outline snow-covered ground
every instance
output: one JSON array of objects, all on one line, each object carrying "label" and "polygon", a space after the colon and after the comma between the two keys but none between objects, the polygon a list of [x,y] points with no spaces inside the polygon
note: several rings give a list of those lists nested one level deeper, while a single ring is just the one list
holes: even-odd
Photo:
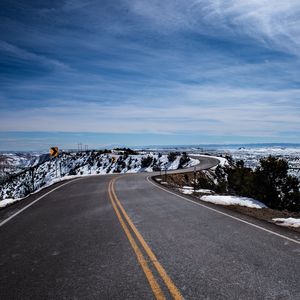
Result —
[{"label": "snow-covered ground", "polygon": [[264,204],[257,200],[251,198],[235,196],[212,195],[207,195],[209,196],[202,196],[201,199],[203,201],[212,203],[220,205],[234,205],[245,206],[251,208],[258,208],[256,209],[267,208]]},{"label": "snow-covered ground", "polygon": [[210,194],[214,193],[214,192],[208,189],[197,189],[194,191],[194,188],[189,186],[182,186],[184,187],[177,189],[184,194],[190,195],[194,193],[194,192],[196,193]]},{"label": "snow-covered ground", "polygon": [[20,172],[23,168],[28,167],[35,164],[39,159],[41,153],[37,152],[20,153],[18,152],[16,153],[10,152],[8,153],[0,153],[0,179],[5,177],[14,173]]},{"label": "snow-covered ground", "polygon": [[195,191],[195,193],[208,194],[200,197],[201,200],[212,203],[220,205],[234,205],[245,206],[251,208],[264,208],[268,207],[259,201],[251,198],[235,196],[214,195],[210,195],[215,193],[214,192],[208,189],[196,189],[194,192],[194,188],[190,186],[183,186],[182,188],[178,188],[178,190],[182,193],[188,195],[192,195]]},{"label": "snow-covered ground", "polygon": [[0,208],[6,207],[7,206],[18,201],[23,200],[20,198],[13,199],[9,198],[7,199],[1,200],[0,203]]},{"label": "snow-covered ground", "polygon": [[288,217],[290,218],[273,218],[273,222],[274,220],[276,224],[279,225],[287,227],[291,227],[298,228],[300,227],[300,218],[294,218]]},{"label": "snow-covered ground", "polygon": [[223,167],[230,165],[229,164],[226,158],[225,158],[221,156],[208,155],[202,154],[193,154],[193,156],[198,157],[196,156],[209,157],[214,158],[218,160],[219,160],[220,163],[218,164]]},{"label": "snow-covered ground", "polygon": [[33,168],[27,168],[16,176],[12,176],[6,181],[0,185],[0,207],[6,206],[12,202],[23,198],[32,193],[50,185],[58,181],[79,176],[84,176],[117,173],[126,173],[151,172],[160,170],[174,170],[183,167],[185,168],[193,166],[200,162],[196,159],[190,159],[182,164],[181,159],[182,155],[178,155],[173,161],[169,161],[168,155],[156,153],[132,155],[104,154],[96,151],[92,151],[87,153],[83,152],[63,153],[59,159],[53,159],[37,165]]}]

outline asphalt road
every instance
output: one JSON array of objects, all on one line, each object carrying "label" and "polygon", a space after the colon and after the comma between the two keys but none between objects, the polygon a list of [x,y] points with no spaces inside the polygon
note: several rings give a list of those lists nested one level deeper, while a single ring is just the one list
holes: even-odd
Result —
[{"label": "asphalt road", "polygon": [[[252,219],[212,205],[200,204],[161,189],[148,178],[149,174],[94,176],[68,182],[42,198],[34,202],[52,189],[44,191],[0,212],[0,299],[262,299],[300,299],[300,238],[299,234]],[[208,168],[216,163],[213,159],[203,158],[201,162],[201,168]],[[23,207],[34,204],[22,211]]]}]

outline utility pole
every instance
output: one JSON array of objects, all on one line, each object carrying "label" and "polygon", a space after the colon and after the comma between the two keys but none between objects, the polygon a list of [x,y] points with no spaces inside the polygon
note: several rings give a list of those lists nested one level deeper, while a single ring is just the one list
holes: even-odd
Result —
[{"label": "utility pole", "polygon": [[165,182],[167,182],[167,167],[165,167]]},{"label": "utility pole", "polygon": [[78,143],[78,152],[82,152],[83,150],[83,144],[82,143]]},{"label": "utility pole", "polygon": [[55,158],[56,172],[56,179],[58,176],[58,169],[57,162],[58,162],[57,158]]},{"label": "utility pole", "polygon": [[34,192],[34,167],[32,167],[31,170],[31,174],[32,188],[32,192]]},{"label": "utility pole", "polygon": [[194,166],[194,183],[193,181],[194,185],[194,193],[196,189],[196,166]]}]

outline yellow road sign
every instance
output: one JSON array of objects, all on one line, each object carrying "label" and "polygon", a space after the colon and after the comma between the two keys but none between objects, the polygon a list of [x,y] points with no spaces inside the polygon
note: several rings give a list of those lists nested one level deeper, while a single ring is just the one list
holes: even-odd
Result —
[{"label": "yellow road sign", "polygon": [[50,156],[54,157],[58,157],[59,152],[58,147],[51,147],[50,150]]},{"label": "yellow road sign", "polygon": [[116,157],[112,156],[111,159],[113,164],[114,163],[116,162]]}]

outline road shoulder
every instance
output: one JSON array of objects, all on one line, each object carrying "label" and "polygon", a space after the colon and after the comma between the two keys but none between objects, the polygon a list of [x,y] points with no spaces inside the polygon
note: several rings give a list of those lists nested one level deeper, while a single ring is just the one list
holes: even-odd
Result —
[{"label": "road shoulder", "polygon": [[288,228],[279,226],[273,223],[268,222],[262,219],[258,219],[252,216],[244,214],[241,211],[232,209],[227,206],[222,206],[211,203],[204,202],[197,198],[190,195],[185,195],[176,190],[169,187],[161,184],[153,179],[154,176],[148,176],[147,179],[150,183],[158,188],[174,195],[183,200],[195,205],[200,205],[200,206],[216,212],[217,213],[221,214],[247,224],[250,226],[256,227],[258,229],[266,231],[267,233],[274,234],[284,239],[285,238],[300,245],[300,234],[298,231],[292,230]]}]

